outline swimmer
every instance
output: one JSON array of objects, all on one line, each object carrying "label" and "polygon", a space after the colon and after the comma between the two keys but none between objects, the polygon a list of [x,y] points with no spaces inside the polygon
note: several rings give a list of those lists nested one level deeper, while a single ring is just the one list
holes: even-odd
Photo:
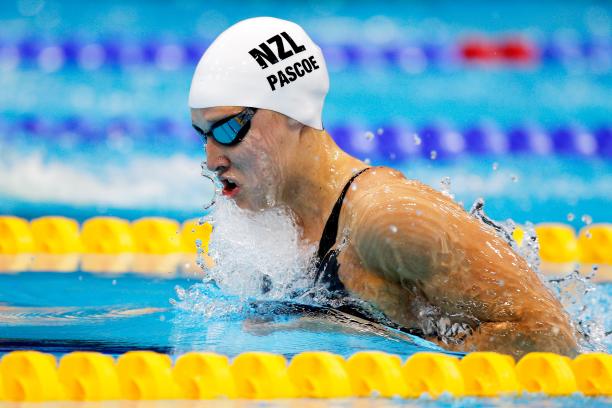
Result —
[{"label": "swimmer", "polygon": [[453,200],[418,181],[405,178],[400,172],[384,167],[372,167],[342,151],[324,129],[321,116],[329,81],[325,61],[320,49],[299,25],[269,16],[244,20],[227,29],[212,43],[199,62],[192,81],[189,98],[193,126],[206,142],[207,167],[216,174],[223,185],[222,194],[231,199],[241,208],[255,211],[276,206],[290,208],[301,230],[301,238],[306,245],[317,245],[317,281],[337,296],[360,298],[384,313],[395,325],[454,351],[496,351],[519,357],[530,351],[544,351],[573,355],[577,350],[576,335],[560,303],[519,255],[489,226],[469,214]]}]

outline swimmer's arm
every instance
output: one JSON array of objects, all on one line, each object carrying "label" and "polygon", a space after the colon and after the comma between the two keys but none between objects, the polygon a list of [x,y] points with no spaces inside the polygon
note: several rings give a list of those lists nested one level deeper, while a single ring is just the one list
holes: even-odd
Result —
[{"label": "swimmer's arm", "polygon": [[459,345],[438,343],[443,347],[451,350],[472,351],[493,351],[511,355],[518,358],[531,351],[545,351],[572,356],[576,356],[576,344],[571,332],[559,329],[555,330],[556,325],[543,325],[539,328],[533,326],[543,319],[539,317],[530,321],[514,322],[486,322],[479,325],[473,334],[469,336]]},{"label": "swimmer's arm", "polygon": [[242,327],[245,332],[257,336],[266,336],[278,332],[295,331],[321,333],[339,333],[354,334],[358,332],[357,326],[350,326],[347,324],[334,324],[334,320],[327,321],[320,318],[315,318],[307,316],[303,316],[287,321],[278,321],[262,319],[256,319],[248,318],[243,321]]},{"label": "swimmer's arm", "polygon": [[560,304],[544,286],[522,258],[516,255],[504,241],[495,235],[492,229],[468,214],[457,204],[438,192],[415,181],[400,180],[389,185],[371,188],[365,193],[353,195],[350,217],[346,223],[352,231],[352,244],[363,266],[388,280],[399,283],[406,287],[416,287],[428,301],[450,315],[471,315],[481,322],[461,346],[465,349],[495,350],[516,355],[533,350],[547,350],[571,355],[576,346],[572,329]]},{"label": "swimmer's arm", "polygon": [[348,226],[352,245],[364,267],[381,275],[386,279],[400,283],[404,280],[418,283],[428,281],[435,275],[443,271],[450,272],[465,255],[464,250],[458,252],[460,241],[470,239],[462,228],[469,217],[461,207],[427,186],[410,180],[400,179],[384,185],[371,185],[361,191],[353,192],[347,197],[349,211],[341,223]]}]

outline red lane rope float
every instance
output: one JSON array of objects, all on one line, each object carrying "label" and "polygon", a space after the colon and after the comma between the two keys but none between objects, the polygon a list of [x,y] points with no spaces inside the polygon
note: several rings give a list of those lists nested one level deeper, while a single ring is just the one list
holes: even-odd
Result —
[{"label": "red lane rope float", "polygon": [[535,45],[526,40],[519,38],[510,38],[499,41],[495,41],[484,38],[472,38],[466,40],[459,45],[459,52],[462,58],[467,62],[492,63],[513,63],[530,64],[538,62],[539,58]]}]

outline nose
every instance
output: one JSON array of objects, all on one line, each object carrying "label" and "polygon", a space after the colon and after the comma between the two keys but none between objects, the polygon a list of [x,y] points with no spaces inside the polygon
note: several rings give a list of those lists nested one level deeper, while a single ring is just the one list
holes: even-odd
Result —
[{"label": "nose", "polygon": [[210,171],[217,172],[221,172],[229,167],[231,163],[229,159],[224,153],[222,147],[211,138],[208,139],[206,146],[207,163],[207,167]]}]

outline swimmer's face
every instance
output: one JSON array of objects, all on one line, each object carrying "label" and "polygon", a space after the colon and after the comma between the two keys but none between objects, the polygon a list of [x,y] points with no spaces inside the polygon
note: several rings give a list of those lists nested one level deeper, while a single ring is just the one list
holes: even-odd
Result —
[{"label": "swimmer's face", "polygon": [[[222,194],[233,199],[239,207],[254,210],[271,207],[275,205],[278,199],[283,179],[283,173],[291,147],[286,134],[288,118],[275,112],[259,108],[252,119],[250,129],[241,142],[235,145],[229,146],[220,144],[211,137],[207,138],[206,151],[208,169],[215,172],[223,184]],[[241,112],[244,108],[240,107],[215,107],[212,108],[191,109],[192,124],[207,133],[211,126],[218,121]]]}]

